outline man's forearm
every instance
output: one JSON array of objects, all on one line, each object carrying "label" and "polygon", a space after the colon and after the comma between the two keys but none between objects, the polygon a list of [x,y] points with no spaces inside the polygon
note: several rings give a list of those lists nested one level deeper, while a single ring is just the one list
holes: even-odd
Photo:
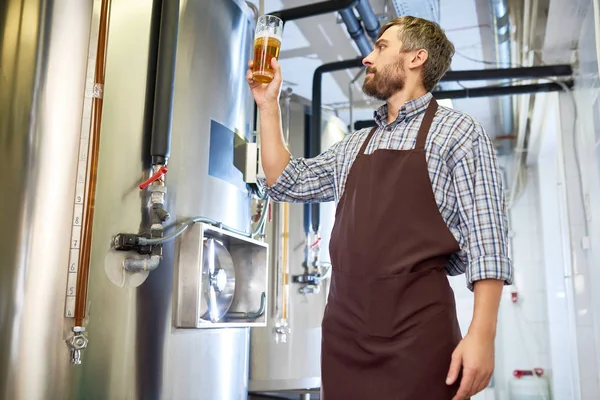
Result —
[{"label": "man's forearm", "polygon": [[285,145],[282,133],[280,108],[277,103],[272,106],[265,106],[259,109],[260,117],[260,134],[261,142],[260,146],[262,165],[265,175],[267,185],[273,185],[277,180],[289,162],[290,158],[290,154]]},{"label": "man's forearm", "polygon": [[474,282],[474,305],[473,318],[469,329],[469,333],[473,332],[480,334],[486,334],[495,336],[497,323],[499,306],[504,283],[504,281],[495,279],[487,279]]}]

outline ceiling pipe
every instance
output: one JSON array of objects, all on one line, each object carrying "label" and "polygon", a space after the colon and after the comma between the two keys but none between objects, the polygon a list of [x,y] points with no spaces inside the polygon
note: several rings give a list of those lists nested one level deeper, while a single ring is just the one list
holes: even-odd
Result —
[{"label": "ceiling pipe", "polygon": [[[281,18],[284,23],[288,21],[311,17],[332,12],[339,12],[350,36],[356,44],[361,55],[365,58],[372,50],[372,45],[369,41],[361,24],[353,11],[353,7],[360,4],[360,0],[331,0],[318,3],[278,11],[270,14]],[[367,1],[368,8],[362,5],[361,10],[367,15],[370,8]],[[373,26],[371,22],[369,26]]]},{"label": "ceiling pipe", "polygon": [[347,9],[340,10],[340,14],[350,36],[355,42],[359,50],[359,53],[364,57],[371,53],[372,49],[372,46],[367,37],[361,25],[352,8],[345,8]]},{"label": "ceiling pipe", "polygon": [[[560,91],[565,89],[560,84],[553,82],[551,83],[542,83],[521,85],[505,86],[491,86],[457,90],[433,91],[432,94],[437,100],[446,99],[458,99],[484,97],[507,96],[548,92]],[[376,125],[375,120],[364,120],[362,121],[356,121],[354,125],[354,129],[362,129],[368,127],[372,127]],[[573,80],[565,81],[566,87],[573,88]]]},{"label": "ceiling pipe", "polygon": [[[504,65],[508,66],[512,65],[511,54],[510,31],[510,24],[507,0],[490,0],[490,7],[492,11],[494,31],[494,35],[496,44],[496,58],[499,65]],[[513,102],[511,97],[502,97],[500,105],[501,116],[502,122],[501,127],[503,135],[514,135],[513,112]],[[504,80],[503,84],[510,84],[509,80]]]},{"label": "ceiling pipe", "polygon": [[372,40],[373,44],[377,39],[380,28],[380,24],[378,19],[373,10],[371,5],[368,0],[359,0],[355,8],[359,14],[365,29],[368,35]]},{"label": "ceiling pipe", "polygon": [[[449,71],[442,77],[440,81],[475,80],[492,80],[534,78],[541,79],[545,78],[566,77],[572,76],[572,69],[570,65],[550,65],[547,66],[473,70],[455,71]],[[362,57],[354,59],[339,61],[321,65],[314,71],[313,81],[310,130],[309,134],[310,148],[307,157],[314,157],[321,153],[321,120],[322,98],[322,77],[325,73],[355,68],[363,68]],[[442,98],[456,98],[502,96],[508,94],[521,94],[541,91],[556,90],[556,85],[550,84],[538,84],[536,85],[521,85],[515,89],[516,86],[502,87],[489,87],[433,92],[440,96],[456,96]],[[513,93],[516,89],[517,93]]]},{"label": "ceiling pipe", "polygon": [[336,12],[350,7],[354,7],[358,2],[358,0],[330,0],[312,4],[282,10],[269,14],[279,17],[284,22],[320,15],[332,12]]},{"label": "ceiling pipe", "polygon": [[511,79],[533,79],[546,78],[551,76],[556,77],[573,76],[572,66],[567,64],[565,65],[552,65],[529,67],[501,68],[495,69],[469,70],[458,70],[448,71],[441,80],[444,81],[463,81],[486,80]]}]

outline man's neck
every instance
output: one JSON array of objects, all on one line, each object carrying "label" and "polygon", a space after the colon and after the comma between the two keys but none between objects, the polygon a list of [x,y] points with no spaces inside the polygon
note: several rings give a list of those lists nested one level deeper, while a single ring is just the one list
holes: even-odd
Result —
[{"label": "man's neck", "polygon": [[400,108],[407,102],[415,99],[421,97],[428,92],[422,87],[409,88],[405,87],[404,89],[396,93],[391,97],[387,101],[387,111],[388,109],[387,122],[389,124],[397,119]]}]

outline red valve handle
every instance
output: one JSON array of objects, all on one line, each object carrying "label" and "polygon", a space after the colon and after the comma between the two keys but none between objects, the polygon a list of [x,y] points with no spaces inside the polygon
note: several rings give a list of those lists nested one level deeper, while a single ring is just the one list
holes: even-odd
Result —
[{"label": "red valve handle", "polygon": [[534,370],[514,370],[513,372],[513,376],[514,376],[518,379],[519,379],[525,376],[533,376],[534,374],[540,377],[544,374],[544,370],[541,368],[534,368]]},{"label": "red valve handle", "polygon": [[308,247],[312,249],[316,247],[321,241],[322,240],[321,237],[318,237],[316,241]]},{"label": "red valve handle", "polygon": [[146,188],[154,182],[161,178],[163,176],[168,172],[168,170],[166,166],[162,166],[158,171],[147,180],[138,186],[142,190]]}]

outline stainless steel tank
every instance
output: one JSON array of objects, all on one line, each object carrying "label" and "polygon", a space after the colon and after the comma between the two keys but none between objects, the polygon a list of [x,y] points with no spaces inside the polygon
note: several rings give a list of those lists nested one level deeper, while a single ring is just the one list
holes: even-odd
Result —
[{"label": "stainless steel tank", "polygon": [[[289,331],[283,341],[277,333],[277,317],[275,312],[278,302],[283,301],[274,294],[278,291],[273,288],[272,299],[267,328],[253,328],[251,332],[250,374],[249,391],[261,398],[258,394],[293,393],[309,395],[320,389],[321,324],[329,288],[329,280],[326,276],[321,280],[317,291],[304,290],[305,285],[293,282],[293,278],[302,275],[304,271],[306,245],[315,244],[315,237],[306,238],[304,226],[304,204],[289,204],[289,272],[287,290],[287,320]],[[284,129],[284,136],[289,136],[288,146],[293,156],[297,157],[305,155],[306,113],[310,108],[310,101],[295,95],[290,96],[288,120],[284,94],[281,101]],[[335,215],[335,202],[320,203],[320,241],[318,251],[319,262],[322,272],[326,273],[329,261],[329,241]],[[322,110],[322,151],[341,140],[347,132],[345,124],[329,110]],[[277,237],[283,234],[277,231],[277,219],[282,217],[275,213],[273,222],[267,225],[267,241],[270,246],[272,256],[270,262],[271,281],[274,288],[277,281]],[[289,134],[285,134],[286,126],[289,126]]]},{"label": "stainless steel tank", "polygon": [[[78,156],[82,127],[89,123],[89,99],[94,47],[89,45],[97,34],[99,0],[7,0],[0,2],[0,156],[6,169],[0,176],[2,190],[0,248],[0,398],[15,400],[58,399],[178,399],[235,400],[247,398],[249,347],[249,328],[207,329],[177,329],[174,324],[176,276],[174,243],[165,246],[163,263],[143,280],[121,286],[108,279],[118,255],[110,250],[111,238],[119,232],[139,232],[145,203],[138,184],[147,177],[147,114],[152,106],[147,91],[152,1],[112,0],[111,5],[97,189],[90,269],[86,329],[89,345],[81,354],[82,365],[71,365],[65,343],[74,320],[64,317]],[[250,194],[227,178],[229,172],[214,165],[215,155],[225,154],[232,134],[248,140],[252,123],[252,101],[244,79],[247,61],[251,58],[254,17],[248,6],[241,0],[181,0],[175,84],[172,145],[167,182],[167,207],[174,220],[201,215],[242,230],[250,229]]]}]

